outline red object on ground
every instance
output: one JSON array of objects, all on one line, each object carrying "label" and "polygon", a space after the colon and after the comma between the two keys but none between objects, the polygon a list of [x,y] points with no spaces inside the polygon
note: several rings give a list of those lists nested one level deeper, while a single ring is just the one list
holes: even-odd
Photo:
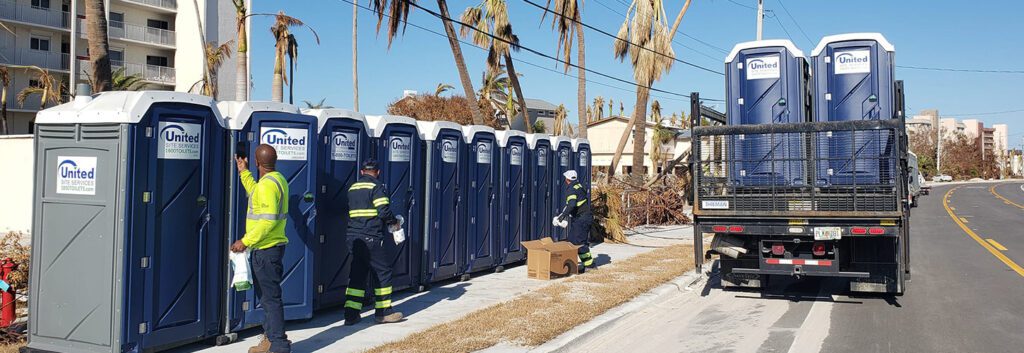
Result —
[{"label": "red object on ground", "polygon": [[[15,290],[12,285],[7,291],[2,292],[2,296],[0,296],[0,323],[0,327],[7,327],[11,325],[16,318],[16,309]],[[0,259],[0,278],[6,282],[7,282],[10,274],[17,268],[17,264],[9,258]]]}]

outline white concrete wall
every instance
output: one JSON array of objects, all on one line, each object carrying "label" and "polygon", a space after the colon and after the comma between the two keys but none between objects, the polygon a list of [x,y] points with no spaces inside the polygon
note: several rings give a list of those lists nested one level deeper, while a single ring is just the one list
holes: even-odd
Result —
[{"label": "white concrete wall", "polygon": [[0,185],[3,185],[3,202],[0,202],[0,231],[29,231],[31,227],[33,202],[32,198],[34,178],[33,154],[33,137],[29,135],[17,135],[13,136],[0,136],[0,163],[6,171],[0,174]]},{"label": "white concrete wall", "polygon": [[205,0],[198,0],[200,18],[198,20],[194,1],[178,1],[177,15],[174,20],[176,30],[176,53],[171,59],[175,68],[176,80],[175,91],[186,92],[197,82],[202,80],[205,62],[203,62],[204,50],[203,38],[198,29],[197,20],[203,21],[204,32],[210,32],[205,23],[206,17],[206,8],[209,1]]}]

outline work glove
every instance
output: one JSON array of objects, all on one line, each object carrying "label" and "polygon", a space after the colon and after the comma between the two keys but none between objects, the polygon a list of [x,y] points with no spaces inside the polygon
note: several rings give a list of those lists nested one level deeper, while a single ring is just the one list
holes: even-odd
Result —
[{"label": "work glove", "polygon": [[560,223],[559,216],[558,218],[557,216],[552,219],[552,225],[557,227],[561,227],[560,226],[561,221]]},{"label": "work glove", "polygon": [[404,223],[404,218],[399,215],[396,218],[398,222],[392,225],[390,228],[391,233],[392,233],[395,244],[401,244],[405,239],[405,233],[402,227]]}]

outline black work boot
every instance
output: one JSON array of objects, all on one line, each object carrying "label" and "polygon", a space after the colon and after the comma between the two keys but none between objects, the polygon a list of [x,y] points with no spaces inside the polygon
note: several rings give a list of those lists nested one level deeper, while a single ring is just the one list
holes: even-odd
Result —
[{"label": "black work boot", "polygon": [[353,309],[345,309],[345,319],[344,326],[350,326],[358,324],[361,320],[360,312]]}]

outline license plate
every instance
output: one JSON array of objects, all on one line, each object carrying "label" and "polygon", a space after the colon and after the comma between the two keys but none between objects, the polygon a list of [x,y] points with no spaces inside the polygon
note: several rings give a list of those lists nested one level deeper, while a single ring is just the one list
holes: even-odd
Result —
[{"label": "license plate", "polygon": [[837,240],[841,238],[841,228],[837,227],[814,227],[814,236],[815,240]]}]

